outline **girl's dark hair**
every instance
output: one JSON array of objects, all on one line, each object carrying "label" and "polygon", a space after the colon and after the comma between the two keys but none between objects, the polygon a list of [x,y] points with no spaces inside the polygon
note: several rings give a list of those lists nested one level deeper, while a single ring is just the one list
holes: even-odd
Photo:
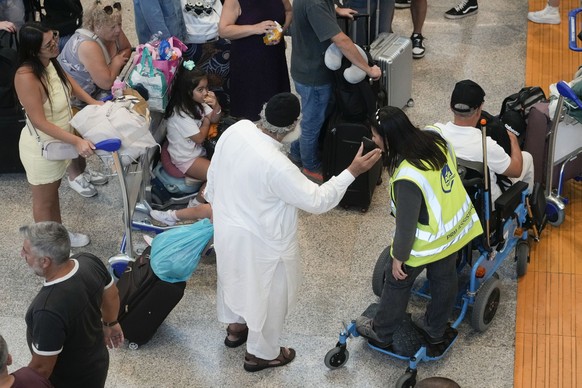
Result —
[{"label": "girl's dark hair", "polygon": [[171,96],[165,111],[165,119],[169,118],[175,111],[181,115],[183,113],[195,119],[201,119],[204,111],[202,104],[199,103],[193,100],[192,95],[193,90],[197,87],[201,81],[207,77],[206,73],[202,70],[197,68],[190,70],[181,65],[178,70],[173,82]]},{"label": "girl's dark hair", "polygon": [[388,106],[378,110],[373,125],[379,135],[382,139],[386,151],[384,154],[384,163],[391,175],[403,158],[417,168],[424,171],[433,170],[440,170],[446,163],[447,143],[437,132],[425,130],[421,130],[413,125],[405,113],[401,109],[394,107]]},{"label": "girl's dark hair", "polygon": [[[46,68],[39,59],[39,54],[43,40],[43,35],[51,30],[37,22],[28,22],[21,27],[19,33],[19,41],[17,67],[26,66],[30,67],[34,75],[39,79],[51,105],[50,95],[47,83],[47,72]],[[57,58],[51,58],[50,60],[55,68],[58,75],[64,86],[70,91],[71,87],[66,74],[58,62]]]}]

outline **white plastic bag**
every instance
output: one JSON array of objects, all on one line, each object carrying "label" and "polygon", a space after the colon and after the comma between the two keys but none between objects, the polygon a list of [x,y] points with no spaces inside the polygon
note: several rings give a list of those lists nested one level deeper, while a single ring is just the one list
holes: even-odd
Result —
[{"label": "white plastic bag", "polygon": [[[158,146],[149,130],[151,118],[148,110],[144,116],[132,108],[139,103],[139,99],[131,96],[125,96],[124,98],[106,102],[102,105],[89,105],[85,107],[74,116],[70,123],[84,138],[94,143],[111,138],[119,138],[121,142],[120,153],[124,166],[136,160],[150,147]],[[107,151],[96,151],[98,155],[108,156]]]}]

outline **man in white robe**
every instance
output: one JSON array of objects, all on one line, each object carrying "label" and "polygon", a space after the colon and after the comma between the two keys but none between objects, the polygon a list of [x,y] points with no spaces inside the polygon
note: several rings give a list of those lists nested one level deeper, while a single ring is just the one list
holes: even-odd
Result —
[{"label": "man in white robe", "polygon": [[261,112],[261,119],[257,125],[247,120],[241,120],[229,128],[218,141],[208,172],[208,179],[205,197],[213,207],[214,242],[217,258],[217,308],[219,321],[229,324],[225,341],[227,347],[237,347],[247,342],[244,369],[251,372],[290,363],[296,355],[292,348],[280,347],[279,341],[287,314],[296,301],[298,285],[300,280],[299,248],[297,238],[297,208],[317,215],[327,211],[337,205],[350,185],[358,175],[369,170],[379,159],[382,152],[378,149],[362,155],[362,145],[350,166],[344,171],[320,186],[306,178],[281,150],[283,138],[294,129],[300,112],[299,100],[292,93],[281,93],[271,98]]}]

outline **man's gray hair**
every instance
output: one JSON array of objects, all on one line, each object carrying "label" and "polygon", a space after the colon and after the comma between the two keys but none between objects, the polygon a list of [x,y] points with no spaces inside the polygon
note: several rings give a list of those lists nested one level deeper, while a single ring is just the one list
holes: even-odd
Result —
[{"label": "man's gray hair", "polygon": [[49,257],[58,265],[62,264],[68,260],[71,248],[69,234],[65,227],[59,223],[51,221],[47,221],[20,227],[19,231],[24,238],[30,242],[32,253],[40,257]]},{"label": "man's gray hair", "polygon": [[0,375],[1,375],[6,372],[7,366],[8,353],[8,349],[7,344],[3,337],[0,334]]},{"label": "man's gray hair", "polygon": [[258,122],[258,126],[266,130],[271,133],[275,134],[280,135],[286,134],[293,131],[296,127],[298,120],[297,120],[290,125],[284,127],[280,127],[270,124],[267,120],[265,114],[267,103],[265,103],[262,108],[260,114],[259,113],[260,118]]},{"label": "man's gray hair", "polygon": [[475,112],[478,110],[473,108],[468,111],[464,112],[458,111],[453,109],[454,114],[460,117],[464,118],[468,118],[475,114]]}]

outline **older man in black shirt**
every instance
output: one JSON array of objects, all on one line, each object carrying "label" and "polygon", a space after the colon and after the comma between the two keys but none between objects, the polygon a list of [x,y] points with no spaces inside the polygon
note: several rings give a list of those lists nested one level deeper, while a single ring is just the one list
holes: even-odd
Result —
[{"label": "older man in black shirt", "polygon": [[68,232],[61,224],[54,222],[41,222],[30,226],[21,227],[20,231],[24,238],[22,255],[35,274],[45,279],[43,286],[31,304],[26,314],[27,340],[33,357],[29,366],[50,380],[56,387],[87,388],[91,387],[102,388],[105,384],[109,362],[109,355],[106,347],[117,347],[123,343],[123,332],[116,319],[119,309],[118,292],[112,278],[104,264],[94,255],[83,253],[70,257],[70,242]]}]

